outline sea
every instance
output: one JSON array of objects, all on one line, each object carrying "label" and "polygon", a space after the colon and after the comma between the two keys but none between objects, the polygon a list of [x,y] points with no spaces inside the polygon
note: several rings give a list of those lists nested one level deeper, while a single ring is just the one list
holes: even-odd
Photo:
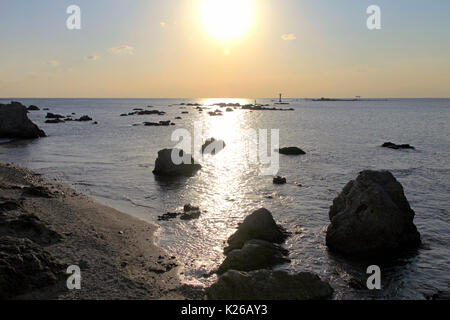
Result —
[{"label": "sea", "polygon": [[[32,99],[0,99],[0,103],[19,101],[26,105],[37,105],[41,111],[30,111],[29,118],[46,132],[48,137],[29,141],[17,142],[0,141],[0,161],[16,163],[63,182],[105,204],[160,226],[156,239],[157,243],[183,263],[182,278],[186,283],[207,286],[216,280],[216,276],[207,276],[224,260],[223,249],[227,239],[248,214],[263,207],[271,211],[276,221],[292,233],[284,245],[289,251],[291,262],[276,268],[292,272],[313,271],[329,282],[335,291],[334,299],[425,299],[434,295],[450,297],[450,99],[362,99],[358,101],[314,101],[310,99],[285,99],[286,105],[275,105],[276,99],[256,99],[256,103],[292,111],[260,111],[235,108],[230,112],[214,104],[223,103],[244,105],[254,103],[254,99]],[[328,212],[333,200],[350,180],[366,169],[391,171],[403,186],[407,198],[416,215],[414,221],[422,237],[422,246],[412,253],[381,265],[381,290],[366,289],[367,267],[378,261],[354,261],[329,252],[325,244],[325,235],[329,221]],[[194,176],[176,179],[160,179],[152,173],[159,150],[179,146],[179,136],[192,154],[196,151],[195,139],[203,141],[211,137],[224,140],[227,146],[217,154],[201,156],[197,160],[203,167]],[[276,170],[268,173],[261,152],[270,156],[277,145],[301,147],[307,154],[299,157],[285,156],[273,157]],[[199,206],[203,213],[198,219],[159,221],[157,217],[169,212],[181,211],[186,203]],[[45,123],[47,111],[75,118],[88,114],[97,124],[86,122]],[[119,116],[136,108],[164,111],[164,115]],[[386,141],[415,145],[416,150],[394,150],[379,147]],[[170,119],[175,126],[144,126],[142,122],[157,122]],[[287,185],[273,185],[273,175],[286,176]],[[200,112],[188,104],[199,104],[211,109]],[[249,155],[256,137],[257,159]],[[207,112],[222,109],[223,116],[210,116]]]}]

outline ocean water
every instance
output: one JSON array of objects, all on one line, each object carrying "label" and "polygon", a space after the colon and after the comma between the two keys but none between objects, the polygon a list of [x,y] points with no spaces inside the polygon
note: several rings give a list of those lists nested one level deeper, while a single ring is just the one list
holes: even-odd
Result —
[{"label": "ocean water", "polygon": [[[30,118],[48,134],[47,138],[15,144],[0,145],[0,161],[15,162],[62,181],[106,204],[160,225],[157,242],[184,263],[183,277],[186,282],[203,285],[209,285],[216,278],[204,276],[222,262],[224,242],[246,215],[261,207],[269,208],[277,221],[293,234],[286,242],[292,262],[279,268],[293,271],[313,271],[329,281],[335,290],[335,299],[422,299],[435,293],[450,296],[450,220],[449,216],[450,172],[450,99],[401,99],[349,102],[317,102],[301,99],[289,99],[290,105],[278,107],[296,109],[292,111],[256,111],[236,110],[221,117],[210,117],[207,112],[199,113],[192,107],[180,108],[179,103],[197,102],[206,105],[221,102],[253,103],[254,100],[236,99],[15,99],[27,105],[34,104],[42,109],[29,114]],[[349,180],[353,179],[363,169],[389,169],[402,184],[409,202],[416,213],[415,222],[422,236],[423,244],[417,251],[382,266],[382,290],[374,291],[353,289],[348,283],[352,277],[365,283],[367,266],[371,263],[353,262],[328,252],[325,243],[325,232],[329,222],[328,211],[333,200]],[[159,180],[152,173],[158,150],[177,145],[170,139],[174,130],[184,128],[193,133],[196,121],[202,125],[202,140],[213,137],[225,140],[226,148],[216,155],[199,159],[203,167],[194,177],[172,180]],[[287,177],[288,183],[282,186],[272,185],[272,175],[259,175],[262,164],[248,162],[246,144],[250,136],[248,129],[279,129],[280,146],[299,146],[308,154],[300,157],[281,156],[279,174]],[[157,216],[179,210],[187,203],[200,206],[203,213],[197,221],[157,221]],[[74,122],[58,124],[45,124],[46,106],[52,113],[90,115],[98,124]],[[135,108],[145,108],[149,105],[168,114],[161,116],[152,115],[119,117]],[[379,147],[385,141],[413,144],[418,150],[392,150]],[[132,126],[143,121],[173,120],[177,126],[163,127]],[[258,103],[274,104],[272,99],[259,99]]]}]

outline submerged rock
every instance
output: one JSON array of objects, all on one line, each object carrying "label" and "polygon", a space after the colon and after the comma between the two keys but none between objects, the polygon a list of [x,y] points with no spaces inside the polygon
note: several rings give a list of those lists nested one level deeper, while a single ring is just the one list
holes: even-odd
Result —
[{"label": "submerged rock", "polygon": [[183,209],[185,211],[181,214],[180,219],[183,220],[191,220],[199,218],[201,214],[200,208],[195,206],[193,206],[190,204],[186,204]]},{"label": "submerged rock", "polygon": [[387,148],[398,150],[401,149],[410,149],[415,150],[415,147],[412,146],[408,144],[404,144],[398,145],[391,142],[385,142],[382,146],[382,147]]},{"label": "submerged rock", "polygon": [[70,120],[68,119],[63,120],[61,119],[49,119],[45,121],[45,123],[50,124],[64,123],[66,121],[71,121],[71,118]]},{"label": "submerged rock", "polygon": [[0,138],[9,138],[32,139],[46,136],[45,132],[42,130],[29,119],[27,115],[27,110],[25,106],[18,102],[12,102],[6,105],[0,103]]},{"label": "submerged rock", "polygon": [[210,154],[214,155],[224,149],[226,145],[224,141],[222,140],[217,140],[214,138],[210,138],[209,140],[208,138],[202,146],[202,153],[205,154]]},{"label": "submerged rock", "polygon": [[83,116],[76,120],[77,121],[83,122],[87,121],[91,121],[94,120],[90,117],[86,115]]},{"label": "submerged rock", "polygon": [[263,240],[252,239],[246,242],[241,249],[236,249],[228,253],[226,258],[217,271],[218,274],[223,274],[229,270],[250,271],[266,268],[291,261],[284,256],[288,254],[288,251],[280,246]]},{"label": "submerged rock", "polygon": [[208,299],[215,300],[312,300],[327,299],[331,297],[333,290],[329,284],[323,281],[316,275],[312,273],[305,272],[294,274],[289,274],[283,271],[279,271],[261,270],[249,272],[244,272],[231,270],[220,277],[218,281],[206,290]]},{"label": "submerged rock", "polygon": [[63,270],[63,266],[41,247],[28,239],[4,236],[0,238],[0,299],[7,299],[14,298],[15,296],[53,285],[64,276]]},{"label": "submerged rock", "polygon": [[66,118],[63,115],[51,113],[47,113],[46,118],[49,119],[61,119]]},{"label": "submerged rock", "polygon": [[415,214],[408,203],[401,185],[389,171],[362,171],[355,180],[350,181],[339,195],[333,202],[329,212],[331,223],[328,228],[326,236],[326,244],[330,249],[347,255],[358,256],[372,256],[393,254],[409,248],[417,247],[421,242],[419,233],[413,222]]},{"label": "submerged rock", "polygon": [[277,225],[273,218],[271,212],[264,208],[262,208],[247,216],[239,226],[237,231],[228,239],[228,247],[224,248],[225,255],[233,250],[242,248],[243,246],[248,240],[257,239],[275,243],[282,243],[287,237],[286,231],[281,227]]},{"label": "submerged rock", "polygon": [[277,151],[281,154],[286,155],[305,155],[306,153],[301,149],[297,147],[286,147],[285,148],[281,148]]},{"label": "submerged rock", "polygon": [[167,221],[175,219],[176,219],[179,215],[181,220],[191,220],[199,218],[201,214],[200,208],[199,207],[191,206],[190,204],[186,204],[183,209],[183,212],[169,212],[161,216],[158,216],[158,220],[161,221]]},{"label": "submerged rock", "polygon": [[[156,159],[155,166],[153,173],[158,176],[192,176],[197,171],[201,169],[201,164],[196,164],[194,160],[191,155],[185,154],[183,150],[177,149],[165,149],[158,152],[158,158]],[[172,155],[177,158],[183,163],[175,164],[172,159]]]}]

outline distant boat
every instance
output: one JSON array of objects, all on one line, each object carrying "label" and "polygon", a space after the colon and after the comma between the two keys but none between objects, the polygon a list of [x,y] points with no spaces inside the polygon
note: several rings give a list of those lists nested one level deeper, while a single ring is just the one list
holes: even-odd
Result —
[{"label": "distant boat", "polygon": [[279,102],[275,103],[277,105],[287,105],[291,103],[283,102],[282,99],[282,95],[280,92],[279,97]]}]

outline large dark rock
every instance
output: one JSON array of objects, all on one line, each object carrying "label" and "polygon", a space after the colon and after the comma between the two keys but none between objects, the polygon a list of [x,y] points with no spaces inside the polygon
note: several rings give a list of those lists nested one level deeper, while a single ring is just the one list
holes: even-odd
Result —
[{"label": "large dark rock", "polygon": [[281,148],[278,150],[280,154],[287,155],[302,155],[306,154],[303,150],[297,147],[284,147],[286,148]]},{"label": "large dark rock", "polygon": [[315,274],[306,272],[294,274],[289,274],[283,271],[279,271],[261,270],[249,272],[244,272],[231,270],[220,277],[218,281],[206,290],[208,299],[215,300],[314,300],[327,299],[331,297],[333,290],[329,284],[323,281]]},{"label": "large dark rock", "polygon": [[286,239],[287,235],[284,229],[276,224],[270,211],[264,208],[261,208],[245,218],[243,222],[239,225],[238,229],[228,240],[228,247],[224,248],[225,255],[233,250],[242,248],[245,242],[252,239],[257,239],[275,243],[281,243]]},{"label": "large dark rock", "polygon": [[[158,158],[156,159],[155,166],[153,173],[158,176],[190,176],[192,175],[201,168],[201,164],[196,164],[194,160],[191,155],[185,154],[183,150],[177,149],[165,149],[158,152]],[[179,164],[175,164],[172,160],[172,154],[181,157],[185,159],[183,163]]]},{"label": "large dark rock", "polygon": [[37,127],[27,116],[27,108],[19,102],[12,102],[6,105],[0,103],[0,138],[9,138],[32,139],[46,136],[45,132]]},{"label": "large dark rock", "polygon": [[395,254],[404,249],[416,247],[421,243],[419,233],[413,222],[415,213],[411,208],[404,194],[403,188],[389,171],[362,171],[355,180],[350,181],[339,195],[333,202],[329,212],[331,223],[328,228],[326,236],[326,244],[332,250],[352,256],[371,256]]},{"label": "large dark rock", "polygon": [[229,270],[250,271],[266,268],[269,268],[276,265],[285,263],[291,261],[284,256],[288,254],[288,251],[280,246],[263,240],[252,239],[246,242],[241,249],[236,249],[228,253],[226,258],[217,271],[218,274],[223,274]]},{"label": "large dark rock", "polygon": [[0,237],[0,299],[9,299],[19,295],[56,284],[64,275],[64,267],[58,262],[48,253],[39,246],[28,239],[22,239],[6,236]]}]

